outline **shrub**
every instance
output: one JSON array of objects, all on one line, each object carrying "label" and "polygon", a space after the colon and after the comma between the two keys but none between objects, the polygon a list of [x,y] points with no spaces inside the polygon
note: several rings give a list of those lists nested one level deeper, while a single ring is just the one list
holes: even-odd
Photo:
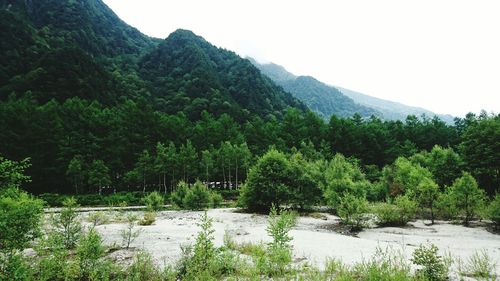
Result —
[{"label": "shrub", "polygon": [[283,211],[278,215],[277,209],[273,206],[271,209],[268,220],[268,226],[266,230],[268,234],[273,238],[272,242],[268,244],[267,251],[267,273],[271,275],[281,275],[285,273],[292,260],[292,249],[289,243],[293,238],[289,236],[289,232],[296,223],[297,215],[287,211]]},{"label": "shrub", "polygon": [[251,211],[268,212],[273,204],[279,207],[280,205],[289,201],[291,197],[291,191],[289,185],[292,180],[289,176],[290,164],[286,156],[282,153],[276,150],[272,149],[262,156],[253,167],[249,171],[245,185],[241,188],[239,204]]},{"label": "shrub", "polygon": [[183,200],[183,207],[193,210],[201,210],[205,209],[210,206],[211,197],[211,193],[201,182],[197,181],[187,192]]},{"label": "shrub", "polygon": [[130,245],[140,234],[140,229],[136,230],[135,228],[135,224],[137,219],[136,215],[129,213],[126,217],[127,221],[127,225],[126,226],[121,232],[122,241],[122,245],[127,249],[129,249]]},{"label": "shrub", "polygon": [[0,252],[6,252],[14,250],[22,250],[27,247],[32,240],[40,235],[40,222],[43,212],[43,202],[30,196],[26,193],[15,188],[3,193],[0,197]]},{"label": "shrub", "polygon": [[159,211],[164,205],[164,199],[162,195],[155,191],[150,193],[146,196],[145,196],[143,200],[146,205],[148,210],[151,211]]},{"label": "shrub", "polygon": [[70,249],[75,247],[81,233],[81,224],[78,219],[78,214],[76,208],[79,206],[74,198],[71,197],[66,199],[63,203],[63,207],[58,215],[55,216],[53,223],[56,231],[62,238],[62,242],[65,248]]},{"label": "shrub", "polygon": [[362,197],[358,197],[351,194],[345,194],[341,199],[339,205],[337,209],[337,213],[344,224],[352,226],[353,230],[361,230],[365,226],[366,220],[366,214],[368,210],[368,203],[366,199]]},{"label": "shrub", "polygon": [[145,212],[143,217],[138,223],[139,225],[146,226],[151,225],[155,222],[156,218],[156,213],[152,212]]},{"label": "shrub", "polygon": [[456,207],[460,210],[462,210],[464,216],[463,221],[464,225],[469,225],[469,223],[477,214],[479,209],[482,205],[485,198],[484,190],[479,189],[476,181],[470,173],[464,172],[462,176],[455,180],[449,191]]},{"label": "shrub", "polygon": [[158,281],[163,280],[160,272],[153,262],[151,255],[145,252],[140,252],[136,255],[135,255],[133,263],[127,268],[127,280],[149,280]]},{"label": "shrub", "polygon": [[437,255],[438,249],[435,245],[431,244],[427,247],[421,244],[414,252],[412,258],[412,262],[416,265],[422,266],[417,272],[423,276],[425,280],[434,281],[438,281],[447,280],[448,276],[448,270],[449,270],[441,256]]},{"label": "shrub", "polygon": [[460,260],[459,263],[459,274],[466,276],[470,276],[487,280],[497,280],[496,269],[496,264],[488,254],[485,250],[475,252],[470,258],[464,266]]},{"label": "shrub", "polygon": [[219,193],[215,191],[212,191],[210,194],[211,203],[211,207],[216,208],[221,206],[223,199],[222,195]]},{"label": "shrub", "polygon": [[410,220],[414,218],[417,208],[417,204],[406,196],[399,196],[394,200],[394,204],[386,203],[382,203],[378,205],[373,209],[379,221],[379,225],[386,226],[403,226],[407,224]]},{"label": "shrub", "polygon": [[10,281],[21,280],[31,280],[32,272],[31,268],[28,265],[25,259],[21,253],[15,253],[17,254],[0,255],[0,280]]},{"label": "shrub", "polygon": [[172,193],[171,198],[172,202],[176,205],[181,208],[185,207],[184,206],[183,202],[186,195],[189,189],[188,184],[182,181],[177,184],[176,190]]},{"label": "shrub", "polygon": [[97,267],[99,263],[100,258],[104,255],[104,248],[102,244],[102,238],[94,229],[90,229],[90,231],[81,237],[79,241],[78,245],[76,249],[76,254],[78,258],[79,265],[81,272],[83,278],[88,279],[91,274]]},{"label": "shrub", "polygon": [[92,224],[92,228],[95,228],[96,226],[104,224],[109,223],[110,219],[107,214],[101,211],[98,211],[94,212],[90,212],[86,220]]},{"label": "shrub", "polygon": [[496,228],[499,228],[500,226],[500,194],[497,194],[494,198],[490,203],[487,210],[487,217],[494,223]]}]

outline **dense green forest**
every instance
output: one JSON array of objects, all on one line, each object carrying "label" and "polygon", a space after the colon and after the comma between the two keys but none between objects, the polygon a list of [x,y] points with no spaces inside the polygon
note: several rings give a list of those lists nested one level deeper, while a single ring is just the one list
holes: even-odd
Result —
[{"label": "dense green forest", "polygon": [[234,186],[245,180],[250,166],[271,147],[287,153],[299,151],[307,158],[329,160],[338,152],[357,161],[372,182],[378,181],[380,170],[401,156],[409,157],[422,151],[430,151],[436,145],[453,150],[460,158],[453,170],[471,172],[490,195],[497,191],[499,173],[498,116],[469,114],[465,119],[456,119],[454,125],[449,125],[436,118],[410,116],[404,121],[385,121],[375,117],[363,117],[357,114],[343,118],[334,116],[327,122],[308,110],[303,104],[275,84],[248,61],[229,51],[215,47],[190,31],[178,30],[164,40],[149,38],[122,21],[101,1],[4,1],[0,3],[2,27],[0,81],[0,154],[9,159],[18,160],[30,158],[32,164],[28,171],[33,180],[25,189],[37,194],[45,192],[76,193],[99,192],[105,187],[112,187],[113,191],[171,188],[180,180],[191,182],[195,180],[229,182]]}]

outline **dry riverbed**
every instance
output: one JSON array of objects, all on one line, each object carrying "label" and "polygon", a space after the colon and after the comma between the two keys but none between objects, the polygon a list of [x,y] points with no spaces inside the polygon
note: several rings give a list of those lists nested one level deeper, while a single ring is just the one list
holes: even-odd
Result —
[{"label": "dry riverbed", "polygon": [[[497,263],[496,272],[500,274],[500,235],[490,233],[482,226],[468,228],[443,222],[428,227],[421,221],[412,222],[406,228],[397,228],[391,227],[367,229],[354,236],[340,234],[332,230],[338,222],[338,217],[327,214],[317,217],[299,217],[296,227],[292,230],[294,255],[296,261],[309,261],[321,266],[327,258],[338,258],[348,265],[370,258],[379,249],[391,249],[409,258],[415,247],[422,243],[429,241],[439,247],[441,253],[449,253],[456,258],[460,258],[465,261],[477,251],[485,250]],[[173,264],[181,257],[181,245],[185,244],[194,243],[199,228],[197,224],[202,212],[184,211],[164,211],[158,213],[156,221],[152,226],[138,226],[141,230],[139,237],[131,244],[132,250],[117,250],[110,255],[119,262],[125,262],[129,261],[134,252],[142,249],[152,254],[158,265]],[[225,231],[237,242],[266,242],[270,240],[266,232],[267,216],[242,213],[235,209],[214,209],[208,211],[208,216],[214,219],[215,239],[215,244],[220,246],[223,242],[223,238]],[[97,230],[102,234],[105,244],[110,245],[114,244],[120,245],[122,240],[120,232],[125,228],[125,223],[111,223],[97,226]],[[82,213],[83,218],[90,213]],[[136,212],[140,217],[143,212]]]}]

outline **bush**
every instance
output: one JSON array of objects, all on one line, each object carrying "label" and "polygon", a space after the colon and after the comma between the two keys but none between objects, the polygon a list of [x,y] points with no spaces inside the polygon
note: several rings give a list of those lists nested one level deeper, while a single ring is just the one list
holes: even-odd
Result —
[{"label": "bush", "polygon": [[160,280],[164,280],[161,275],[161,273],[155,265],[152,258],[150,254],[145,252],[139,252],[134,258],[133,262],[127,270],[127,280],[155,280],[153,281]]},{"label": "bush", "polygon": [[291,190],[289,185],[294,179],[289,178],[290,164],[286,156],[282,153],[276,150],[272,149],[262,156],[253,167],[249,171],[245,185],[241,188],[239,204],[251,211],[268,212],[273,204],[279,207],[281,204],[288,203],[291,197]]},{"label": "bush", "polygon": [[201,182],[197,181],[188,191],[183,199],[183,207],[193,210],[201,210],[205,209],[209,207],[211,202],[211,194],[207,187],[202,184]]},{"label": "bush", "polygon": [[102,244],[102,239],[100,235],[92,228],[89,232],[82,236],[80,240],[76,249],[76,252],[82,277],[85,279],[89,279],[89,277],[99,264],[100,259],[104,254],[104,248]]},{"label": "bush", "polygon": [[3,193],[0,197],[0,252],[8,252],[14,250],[22,250],[27,247],[32,240],[40,235],[40,222],[43,212],[43,202],[30,196],[26,193],[15,188]]},{"label": "bush", "polygon": [[425,280],[434,281],[440,281],[448,279],[448,270],[449,270],[441,256],[437,255],[438,249],[435,245],[431,244],[427,247],[421,244],[414,252],[412,258],[412,262],[416,265],[422,266],[417,272],[425,278]]},{"label": "bush", "polygon": [[164,199],[162,195],[155,191],[150,193],[146,196],[145,196],[143,200],[146,205],[148,210],[151,211],[157,211],[162,210],[160,209],[164,207]]},{"label": "bush", "polygon": [[411,220],[415,217],[416,212],[417,208],[417,204],[406,196],[399,196],[394,199],[394,204],[384,203],[377,205],[374,209],[375,214],[376,214],[379,221],[379,225],[386,226],[404,226]]},{"label": "bush", "polygon": [[110,219],[107,214],[101,211],[95,211],[97,212],[92,212],[88,214],[87,221],[91,223],[92,223],[92,228],[95,228],[96,226],[104,224],[109,223]]},{"label": "bush", "polygon": [[487,217],[494,223],[496,228],[499,228],[500,226],[500,194],[497,194],[494,198],[490,203],[487,210]]},{"label": "bush", "polygon": [[183,202],[185,197],[188,192],[189,189],[188,184],[182,181],[178,183],[176,189],[171,195],[171,201],[176,205],[181,208],[185,207]]},{"label": "bush", "polygon": [[81,233],[81,224],[78,219],[78,214],[76,208],[79,206],[74,198],[71,197],[66,199],[63,203],[63,207],[58,215],[55,216],[53,223],[55,228],[55,232],[59,234],[62,238],[62,243],[66,249],[72,249],[75,247]]},{"label": "bush", "polygon": [[352,226],[353,230],[361,230],[365,226],[366,222],[366,214],[368,210],[368,203],[366,199],[362,197],[358,197],[351,194],[345,194],[341,199],[339,205],[337,209],[337,213],[341,220],[344,224]]},{"label": "bush", "polygon": [[129,213],[126,217],[127,221],[127,225],[126,226],[121,232],[122,242],[123,246],[127,249],[129,249],[130,245],[140,234],[140,229],[138,230],[135,229],[135,225],[137,218],[134,214]]},{"label": "bush", "polygon": [[496,265],[495,263],[485,250],[479,251],[481,252],[476,252],[470,257],[464,266],[460,260],[459,263],[459,273],[464,276],[470,276],[486,280],[497,280],[496,269]]},{"label": "bush", "polygon": [[17,254],[1,255],[0,253],[0,280],[2,281],[31,280],[32,272],[31,268],[28,265],[25,259],[21,253],[15,253]]},{"label": "bush", "polygon": [[210,198],[211,196],[211,207],[215,208],[220,207],[223,201],[223,198],[221,194],[215,191],[211,191]]},{"label": "bush", "polygon": [[139,225],[146,226],[152,225],[155,222],[156,218],[156,213],[152,212],[145,212],[143,217],[138,223]]}]

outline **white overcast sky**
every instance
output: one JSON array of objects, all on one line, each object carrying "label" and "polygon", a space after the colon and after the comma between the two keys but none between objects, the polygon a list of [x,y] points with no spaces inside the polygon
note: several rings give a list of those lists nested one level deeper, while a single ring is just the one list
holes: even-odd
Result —
[{"label": "white overcast sky", "polygon": [[270,61],[281,65],[296,75],[310,75],[326,83],[339,86],[374,96],[428,109],[438,113],[447,113],[462,117],[467,112],[478,112],[482,109],[500,113],[500,1],[477,0],[466,1],[456,0],[372,1],[347,0],[343,1],[313,0],[294,1],[262,0],[243,1],[233,0],[177,0],[173,1],[155,0],[103,0],[124,21],[148,35],[164,39],[178,28],[189,29],[217,46],[232,50],[242,56],[251,56],[262,62]]}]

